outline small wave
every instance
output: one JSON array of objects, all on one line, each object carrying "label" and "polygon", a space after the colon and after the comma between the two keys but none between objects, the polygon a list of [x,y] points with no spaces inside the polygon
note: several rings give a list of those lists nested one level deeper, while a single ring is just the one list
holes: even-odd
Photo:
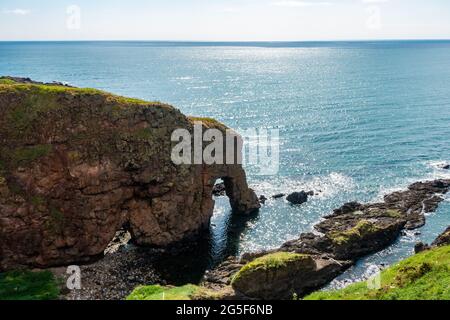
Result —
[{"label": "small wave", "polygon": [[175,77],[174,80],[183,81],[193,80],[193,77],[189,76],[184,76],[186,77]]},{"label": "small wave", "polygon": [[[416,182],[421,181],[427,181],[441,179],[450,179],[450,170],[444,169],[443,170],[442,166],[450,163],[450,161],[442,160],[434,160],[421,163],[418,169],[418,174],[413,176],[403,178],[401,183],[398,183],[394,186],[381,186],[377,196],[373,200],[373,202],[383,201],[385,195],[400,191],[403,191],[408,188],[408,186]],[[447,195],[446,199],[449,197]]]},{"label": "small wave", "polygon": [[413,181],[416,182],[416,180],[412,179],[408,179],[408,180],[401,184],[394,187],[381,187],[379,193],[378,191],[378,195],[370,202],[381,202],[383,201],[385,196],[393,193],[398,192],[405,191],[405,190]]},{"label": "small wave", "polygon": [[212,87],[208,86],[196,86],[192,87],[189,87],[186,89],[191,90],[198,90],[209,89]]},{"label": "small wave", "polygon": [[434,161],[430,161],[425,164],[433,171],[429,174],[429,178],[430,180],[437,179],[450,179],[450,170],[446,169],[443,168],[444,165],[450,164],[450,161],[442,160],[438,160]]}]

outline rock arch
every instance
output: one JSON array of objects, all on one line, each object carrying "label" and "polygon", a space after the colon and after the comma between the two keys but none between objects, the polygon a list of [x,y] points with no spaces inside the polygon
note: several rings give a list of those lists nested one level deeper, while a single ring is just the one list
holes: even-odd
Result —
[{"label": "rock arch", "polygon": [[[38,83],[14,79],[0,87],[0,269],[6,270],[22,266],[46,267],[87,261],[102,254],[118,230],[127,224],[135,242],[139,245],[164,247],[194,236],[208,228],[214,207],[211,193],[214,181],[224,177],[231,206],[235,212],[246,214],[258,209],[260,205],[254,192],[248,186],[242,165],[174,165],[171,160],[171,132],[180,128],[193,129],[193,122],[176,109],[164,104],[147,102],[115,96],[101,91]],[[208,121],[207,126],[225,127],[217,122]]]}]

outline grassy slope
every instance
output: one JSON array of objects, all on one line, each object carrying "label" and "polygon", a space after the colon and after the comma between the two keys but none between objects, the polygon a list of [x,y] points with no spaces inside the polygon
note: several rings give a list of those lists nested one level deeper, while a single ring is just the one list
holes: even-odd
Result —
[{"label": "grassy slope", "polygon": [[305,300],[450,300],[450,246],[446,246],[428,251],[422,253],[411,257],[390,268],[383,271],[381,275],[381,289],[369,289],[367,282],[356,283],[342,290],[325,292],[317,292],[305,298]]},{"label": "grassy slope", "polygon": [[39,272],[21,271],[15,271],[6,273],[0,274],[0,300],[53,300],[58,298],[60,289],[57,282],[53,274],[48,271]]},{"label": "grassy slope", "polygon": [[199,122],[201,123],[208,128],[215,128],[225,132],[226,131],[231,129],[227,127],[227,126],[220,122],[212,118],[204,117],[193,117],[191,116],[187,118],[193,123]]},{"label": "grassy slope", "polygon": [[199,287],[192,285],[187,285],[180,287],[165,287],[157,285],[152,285],[148,286],[142,286],[135,289],[127,298],[127,300],[180,300],[190,300],[192,295],[196,293],[199,289]]},{"label": "grassy slope", "polygon": [[214,291],[210,289],[190,284],[179,287],[166,287],[158,285],[141,286],[136,288],[127,298],[127,300],[173,300],[177,301],[198,300],[222,300],[231,293],[225,289]]}]

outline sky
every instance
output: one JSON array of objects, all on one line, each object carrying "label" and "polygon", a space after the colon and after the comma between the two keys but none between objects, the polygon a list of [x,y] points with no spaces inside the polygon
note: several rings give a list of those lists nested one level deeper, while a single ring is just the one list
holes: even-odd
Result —
[{"label": "sky", "polygon": [[450,1],[446,0],[195,0],[25,0],[0,0],[0,40],[153,40],[230,41],[290,41],[403,39],[450,39]]}]

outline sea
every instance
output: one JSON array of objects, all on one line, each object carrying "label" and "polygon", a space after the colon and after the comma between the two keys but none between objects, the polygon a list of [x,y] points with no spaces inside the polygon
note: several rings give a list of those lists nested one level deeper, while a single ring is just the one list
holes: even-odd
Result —
[{"label": "sea", "polygon": [[[239,132],[255,128],[279,131],[279,171],[264,176],[253,166],[246,167],[249,183],[258,195],[264,195],[269,199],[258,214],[246,218],[232,216],[227,197],[217,197],[215,211],[211,224],[207,258],[211,267],[221,262],[227,255],[273,248],[312,230],[314,225],[334,209],[349,201],[372,202],[381,200],[385,194],[402,189],[419,180],[450,178],[450,172],[439,167],[441,163],[450,163],[450,41],[255,42],[199,42],[102,41],[96,42],[0,42],[0,75],[20,76],[46,82],[57,81],[80,87],[92,87],[125,96],[169,103],[188,115],[214,118]],[[338,288],[364,278],[374,266],[389,266],[412,254],[415,242],[430,242],[450,224],[450,202],[447,197],[436,212],[428,215],[426,227],[405,234],[387,249],[364,258],[331,284],[330,288]],[[317,192],[305,205],[293,206],[283,199],[273,200],[271,195],[303,190]]]}]

